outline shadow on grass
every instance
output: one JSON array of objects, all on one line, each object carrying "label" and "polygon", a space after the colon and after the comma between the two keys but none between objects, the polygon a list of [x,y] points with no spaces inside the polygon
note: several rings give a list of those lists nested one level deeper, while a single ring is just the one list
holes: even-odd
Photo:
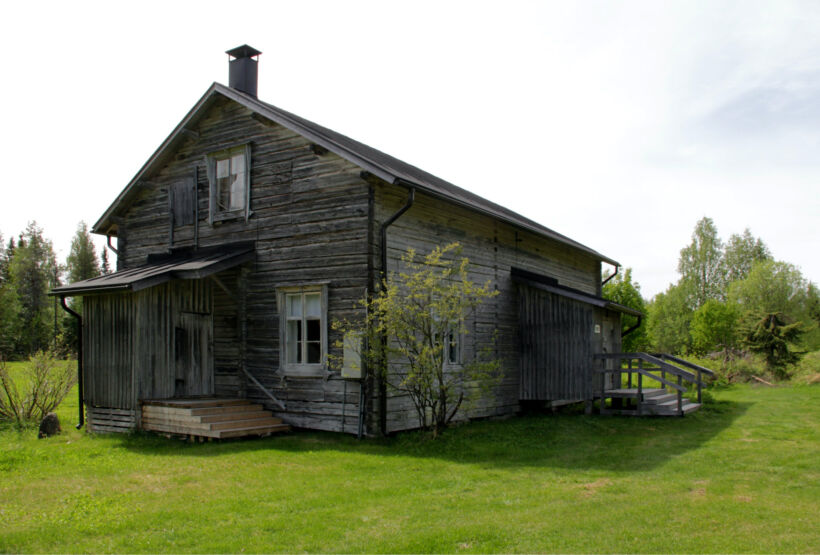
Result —
[{"label": "shadow on grass", "polygon": [[390,457],[432,458],[491,467],[533,467],[616,470],[650,470],[670,459],[700,446],[728,427],[747,410],[750,404],[720,400],[706,405],[698,412],[682,418],[665,417],[645,418],[585,415],[575,410],[551,415],[541,414],[521,416],[501,421],[477,421],[449,429],[436,441],[421,432],[405,432],[389,438],[358,440],[350,436],[328,432],[299,431],[267,438],[192,444],[148,434],[136,434],[118,437],[114,440],[126,449],[145,455],[195,457],[223,457],[251,451],[270,451],[272,455],[287,453],[344,452],[367,456]]}]

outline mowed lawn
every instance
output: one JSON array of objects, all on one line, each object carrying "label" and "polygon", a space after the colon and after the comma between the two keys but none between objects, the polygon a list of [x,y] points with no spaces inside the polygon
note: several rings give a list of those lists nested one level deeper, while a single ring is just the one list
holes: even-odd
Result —
[{"label": "mowed lawn", "polygon": [[712,392],[713,402],[704,410],[684,418],[636,419],[567,413],[478,422],[452,429],[436,442],[411,433],[384,440],[362,440],[331,433],[299,432],[263,439],[195,444],[144,435],[92,436],[76,430],[76,394],[59,409],[65,432],[59,437],[37,441],[35,429],[20,433],[7,426],[0,428],[0,552],[590,552],[820,552],[820,386],[766,387],[737,386]]}]

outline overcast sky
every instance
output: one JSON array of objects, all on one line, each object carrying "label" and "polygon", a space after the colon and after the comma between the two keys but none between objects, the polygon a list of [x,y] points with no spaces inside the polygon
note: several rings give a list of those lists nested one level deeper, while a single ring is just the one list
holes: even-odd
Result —
[{"label": "overcast sky", "polygon": [[631,267],[647,298],[677,281],[677,257],[700,217],[711,216],[724,240],[747,227],[769,245],[775,257],[798,265],[808,279],[820,279],[820,2],[655,2],[325,2],[17,2],[4,4],[0,35],[3,56],[2,89],[0,230],[6,241],[36,218],[63,260],[79,220],[93,224],[213,81],[228,83],[226,50],[245,43],[261,50],[259,98],[377,148],[508,207]]}]

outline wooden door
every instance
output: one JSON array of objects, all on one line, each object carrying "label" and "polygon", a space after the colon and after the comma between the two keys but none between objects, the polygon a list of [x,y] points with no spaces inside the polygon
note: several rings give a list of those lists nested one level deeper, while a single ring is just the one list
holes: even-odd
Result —
[{"label": "wooden door", "polygon": [[174,396],[179,397],[209,395],[213,395],[213,358],[212,335],[212,316],[208,314],[182,312],[179,316],[178,323],[175,329],[174,343],[175,347],[175,381]]}]

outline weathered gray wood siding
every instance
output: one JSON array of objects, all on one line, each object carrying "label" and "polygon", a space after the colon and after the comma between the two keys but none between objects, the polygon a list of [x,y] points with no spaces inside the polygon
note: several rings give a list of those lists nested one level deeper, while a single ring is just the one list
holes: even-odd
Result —
[{"label": "weathered gray wood siding", "polygon": [[521,372],[520,400],[565,400],[580,401],[588,398],[594,346],[594,311],[591,305],[520,284],[518,292],[519,299],[521,346],[520,368]]},{"label": "weathered gray wood siding", "polygon": [[85,297],[83,303],[83,314],[84,332],[83,336],[85,400],[87,405],[92,406],[122,409],[132,409],[134,400],[133,377],[133,364],[132,355],[135,335],[132,296],[127,294],[115,294]]},{"label": "weathered gray wood siding", "polygon": [[[340,431],[356,432],[359,382],[346,383],[335,373],[319,378],[293,378],[279,372],[279,326],[275,290],[279,285],[328,281],[328,323],[336,318],[351,317],[359,311],[353,304],[366,292],[369,272],[368,247],[370,188],[360,177],[361,169],[333,154],[317,154],[309,141],[279,125],[251,115],[250,111],[226,99],[218,99],[199,121],[189,127],[193,133],[183,141],[154,174],[146,178],[144,189],[124,213],[118,215],[119,268],[131,268],[145,263],[147,254],[163,252],[170,247],[169,189],[197,174],[198,222],[198,242],[201,247],[239,241],[256,241],[256,260],[246,265],[244,282],[239,271],[226,272],[223,281],[231,294],[214,287],[214,386],[219,395],[246,396],[264,404],[291,425]],[[251,218],[208,225],[208,184],[206,162],[207,154],[248,142],[251,146]],[[242,365],[288,406],[283,412],[243,376]],[[173,235],[175,247],[194,245],[196,225],[175,225]],[[337,338],[332,332],[328,341],[332,345]]]},{"label": "weathered gray wood siding", "polygon": [[[127,293],[85,296],[83,306],[84,336],[83,334],[85,399],[93,429],[111,431],[104,427],[121,426],[124,413],[132,414],[138,406],[139,399],[172,397],[175,392],[176,381],[183,369],[177,369],[174,336],[186,313],[210,317],[212,308],[210,283],[197,280],[187,280],[167,283],[131,294]],[[133,427],[139,423],[133,416],[131,422]]]},{"label": "weathered gray wood siding", "polygon": [[[182,326],[183,313],[203,314],[210,317],[212,310],[211,282],[203,280],[177,280],[140,291],[132,295],[134,308],[135,332],[133,356],[137,388],[137,395],[135,401],[141,399],[160,399],[173,397],[177,393],[176,380],[183,377],[188,368],[176,368],[175,329]],[[203,393],[213,393],[213,387]]]},{"label": "weathered gray wood siding", "polygon": [[[514,266],[556,278],[562,284],[593,294],[600,291],[600,262],[589,255],[567,246],[541,237],[466,208],[459,207],[417,192],[414,206],[388,229],[388,271],[397,271],[401,255],[411,246],[421,253],[429,252],[433,247],[457,241],[463,246],[462,254],[470,259],[471,278],[480,283],[488,281],[499,291],[499,295],[486,302],[468,325],[470,332],[464,339],[464,356],[468,357],[492,338],[493,333],[497,331],[496,356],[503,362],[504,378],[493,394],[480,398],[463,412],[465,417],[477,417],[512,414],[519,409],[519,324],[517,287],[510,278],[510,268]],[[375,213],[371,248],[376,269],[379,264],[378,228],[381,224],[405,203],[407,196],[406,188],[378,184],[375,188]],[[417,417],[410,399],[388,390],[387,415],[387,429],[391,431],[417,427]],[[379,406],[378,398],[373,398],[371,409],[376,412]]]}]

